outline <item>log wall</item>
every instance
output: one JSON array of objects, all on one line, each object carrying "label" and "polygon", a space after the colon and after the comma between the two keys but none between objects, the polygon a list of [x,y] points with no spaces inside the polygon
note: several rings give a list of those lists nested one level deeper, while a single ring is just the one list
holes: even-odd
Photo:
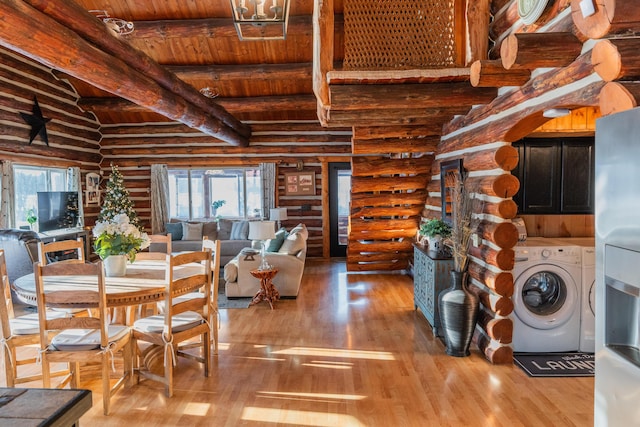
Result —
[{"label": "log wall", "polygon": [[[249,147],[235,147],[175,122],[159,123],[105,125],[101,129],[102,133],[101,152],[104,157],[101,165],[107,177],[110,163],[117,164],[124,177],[137,211],[146,227],[150,229],[150,169],[152,164],[166,164],[169,168],[255,166],[262,162],[273,162],[277,163],[278,183],[277,206],[288,208],[288,219],[281,224],[289,229],[302,221],[309,228],[308,257],[320,257],[324,255],[323,234],[323,212],[328,212],[328,207],[323,204],[323,187],[329,183],[323,180],[323,170],[329,162],[349,159],[351,152],[351,128],[323,128],[316,122],[296,122],[253,123]],[[284,173],[297,171],[299,163],[305,171],[316,172],[316,194],[312,196],[285,196]]]},{"label": "log wall", "polygon": [[[439,166],[441,162],[462,157],[474,198],[483,202],[476,205],[474,216],[480,224],[476,232],[478,245],[471,248],[469,269],[470,289],[480,297],[481,311],[473,340],[486,358],[494,363],[512,363],[512,350],[511,345],[513,327],[510,317],[513,313],[514,278],[511,271],[514,265],[513,248],[517,242],[517,231],[511,220],[516,214],[511,198],[518,190],[517,179],[515,185],[506,177],[512,177],[510,172],[516,165],[508,148],[515,141],[534,132],[551,136],[556,132],[566,134],[560,123],[543,125],[549,121],[541,115],[545,109],[566,106],[574,109],[586,107],[581,114],[585,116],[596,114],[599,93],[605,83],[595,72],[591,60],[590,45],[585,44],[580,55],[556,68],[536,70],[536,54],[528,58],[525,44],[517,46],[523,68],[531,67],[531,78],[518,86],[504,90],[489,104],[474,108],[466,116],[459,116],[444,126],[442,139],[438,146],[431,173],[432,181],[427,185],[428,196],[423,215],[429,217],[440,216],[440,201]],[[513,16],[516,1],[504,2],[499,9],[493,8],[494,18],[491,29],[497,47],[513,33],[534,33],[527,37],[528,45],[535,45],[537,26],[527,27],[518,24],[518,18]],[[571,25],[567,25],[569,1],[553,1],[540,22],[547,23],[549,27],[571,32],[582,41],[584,37]],[[575,132],[593,133],[588,124],[576,126]],[[546,35],[539,38],[541,42],[550,39]],[[497,58],[498,54],[494,46],[492,57]],[[589,216],[584,216],[585,222],[589,221]],[[494,67],[491,72],[500,72]]]},{"label": "log wall", "polygon": [[[0,48],[0,160],[10,160],[17,164],[64,168],[69,167],[80,167],[82,175],[83,189],[85,184],[84,175],[89,172],[98,172],[101,159],[99,143],[100,139],[99,124],[93,115],[82,111],[77,105],[77,95],[68,83],[57,79],[49,68],[36,63],[16,53]],[[29,145],[30,126],[22,119],[20,113],[31,114],[34,102],[36,96],[44,118],[52,118],[46,125],[48,137],[48,147],[39,136]],[[85,225],[95,222],[95,214],[92,208],[85,206]]]}]

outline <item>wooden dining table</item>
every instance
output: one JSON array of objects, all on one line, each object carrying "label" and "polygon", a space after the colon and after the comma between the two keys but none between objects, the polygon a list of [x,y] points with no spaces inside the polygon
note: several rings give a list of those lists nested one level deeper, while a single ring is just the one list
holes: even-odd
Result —
[{"label": "wooden dining table", "polygon": [[[125,276],[117,277],[105,277],[105,285],[107,306],[113,308],[126,308],[160,301],[164,300],[167,283],[167,263],[163,261],[151,260],[128,262]],[[84,276],[49,276],[44,278],[44,292],[68,290],[96,290],[97,284],[94,277]],[[34,273],[30,273],[15,280],[13,288],[18,298],[23,302],[30,305],[37,305]],[[192,263],[177,267],[174,271],[174,278],[186,277],[203,273],[205,267],[200,264]],[[71,309],[80,307],[85,308],[90,308],[91,304],[81,301],[75,301],[56,307]],[[126,324],[130,323],[131,319],[127,319]]]}]

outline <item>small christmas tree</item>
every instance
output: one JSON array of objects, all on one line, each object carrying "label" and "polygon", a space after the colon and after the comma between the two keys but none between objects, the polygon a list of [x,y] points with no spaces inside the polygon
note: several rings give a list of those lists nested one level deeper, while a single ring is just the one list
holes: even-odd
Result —
[{"label": "small christmas tree", "polygon": [[97,222],[110,222],[117,214],[127,214],[130,223],[142,231],[137,214],[134,209],[133,203],[130,199],[128,190],[124,187],[124,180],[116,165],[111,164],[112,172],[108,182],[107,181],[103,204],[97,218]]}]

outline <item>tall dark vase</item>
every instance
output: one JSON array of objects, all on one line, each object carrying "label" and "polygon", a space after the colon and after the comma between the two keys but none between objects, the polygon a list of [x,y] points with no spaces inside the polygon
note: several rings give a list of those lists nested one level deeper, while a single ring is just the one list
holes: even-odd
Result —
[{"label": "tall dark vase", "polygon": [[469,348],[475,327],[479,308],[479,302],[477,297],[466,289],[467,273],[451,271],[452,286],[442,291],[438,297],[441,323],[444,334],[446,345],[446,353],[451,356],[460,357],[469,356]]}]

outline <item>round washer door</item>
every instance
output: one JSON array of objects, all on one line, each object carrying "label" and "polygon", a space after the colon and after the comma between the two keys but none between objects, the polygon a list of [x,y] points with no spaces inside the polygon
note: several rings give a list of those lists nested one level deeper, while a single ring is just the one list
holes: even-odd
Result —
[{"label": "round washer door", "polygon": [[539,264],[526,269],[516,278],[514,294],[514,312],[522,322],[533,328],[540,329],[551,329],[561,326],[569,320],[577,308],[579,301],[578,288],[572,276],[563,268],[550,264]]}]

